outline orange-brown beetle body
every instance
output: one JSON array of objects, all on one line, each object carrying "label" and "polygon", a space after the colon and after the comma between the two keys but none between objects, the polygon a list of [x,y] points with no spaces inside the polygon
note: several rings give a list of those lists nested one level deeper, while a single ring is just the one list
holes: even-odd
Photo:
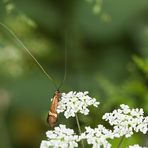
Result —
[{"label": "orange-brown beetle body", "polygon": [[58,115],[56,110],[57,110],[58,103],[61,96],[61,94],[59,90],[57,90],[54,95],[50,108],[48,113],[47,122],[50,126],[51,127],[53,128],[53,126],[54,128],[57,122],[57,119]]}]

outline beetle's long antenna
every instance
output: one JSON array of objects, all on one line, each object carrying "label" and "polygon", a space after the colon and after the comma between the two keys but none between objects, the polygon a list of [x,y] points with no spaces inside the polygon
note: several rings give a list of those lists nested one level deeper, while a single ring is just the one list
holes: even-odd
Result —
[{"label": "beetle's long antenna", "polygon": [[48,80],[49,78],[51,82],[52,81],[56,89],[57,87],[55,80],[49,75],[38,61],[33,55],[30,51],[24,44],[17,36],[8,26],[0,22],[0,25],[8,31],[16,40],[23,48],[32,58],[42,71],[48,78]]},{"label": "beetle's long antenna", "polygon": [[65,34],[65,59],[64,64],[65,62],[64,67],[64,76],[62,81],[59,86],[57,90],[59,90],[62,86],[66,79],[67,75],[67,49],[68,43],[67,39],[68,41],[67,35],[67,31]]}]

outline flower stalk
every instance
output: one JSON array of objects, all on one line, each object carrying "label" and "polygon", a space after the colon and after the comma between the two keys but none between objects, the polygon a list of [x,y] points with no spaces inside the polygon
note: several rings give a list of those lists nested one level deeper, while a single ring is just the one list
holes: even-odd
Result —
[{"label": "flower stalk", "polygon": [[[77,113],[75,117],[76,117],[77,126],[78,126],[79,135],[81,135],[82,134],[80,124]],[[84,148],[84,141],[82,139],[81,142],[82,148]]]},{"label": "flower stalk", "polygon": [[124,135],[120,140],[117,146],[117,148],[121,148],[120,147],[124,139]]}]

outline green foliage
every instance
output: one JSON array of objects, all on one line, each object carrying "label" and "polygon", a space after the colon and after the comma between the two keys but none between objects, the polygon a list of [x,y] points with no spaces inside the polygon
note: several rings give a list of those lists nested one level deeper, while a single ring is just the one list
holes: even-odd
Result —
[{"label": "green foliage", "polygon": [[148,77],[148,59],[145,59],[137,56],[133,56],[133,59],[136,64],[140,70],[144,72],[146,74],[147,74]]},{"label": "green foliage", "polygon": [[[0,1],[0,21],[6,24],[12,29],[35,56],[43,66],[59,84],[63,78],[65,61],[65,31],[68,37],[67,46],[67,77],[61,90],[67,92],[70,90],[88,90],[90,94],[100,101],[101,105],[98,110],[92,108],[88,119],[80,115],[80,123],[94,127],[101,122],[101,118],[104,113],[112,110],[122,103],[127,104],[131,107],[143,107],[147,115],[148,113],[148,50],[147,17],[148,0],[133,0],[135,1],[124,0],[120,1],[116,0],[108,1],[94,0],[89,0],[89,2],[77,0],[73,1],[44,1],[36,0],[22,1],[16,0],[12,1]],[[0,127],[4,127],[0,135],[1,140],[5,132],[6,135],[0,143],[0,147],[39,147],[40,141],[43,137],[45,132],[48,128],[45,123],[46,117],[50,103],[50,99],[53,95],[55,91],[52,82],[48,81],[30,57],[23,50],[16,41],[4,28],[0,27],[0,107],[4,109],[0,111],[2,117],[0,121]],[[138,143],[145,145],[147,137],[146,135],[142,137],[138,134],[129,141],[124,142]],[[61,114],[59,118],[59,123],[66,124],[70,127],[76,127],[75,121],[72,120],[67,122]],[[1,89],[5,91],[7,95],[3,95]],[[7,106],[2,100],[8,100]],[[26,136],[22,136],[27,134],[32,136]],[[23,129],[28,128],[27,132]],[[113,144],[117,145],[118,141]],[[107,126],[107,123],[102,123]],[[17,130],[16,124],[19,128]],[[30,131],[29,126],[32,128]]]}]

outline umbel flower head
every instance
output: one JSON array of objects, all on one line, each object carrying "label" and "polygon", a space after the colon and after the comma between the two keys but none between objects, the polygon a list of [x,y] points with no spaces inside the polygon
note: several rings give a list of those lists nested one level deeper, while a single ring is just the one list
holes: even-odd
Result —
[{"label": "umbel flower head", "polygon": [[143,133],[144,134],[146,134],[148,130],[148,116],[146,117],[144,117],[144,112],[142,108],[141,109],[135,108],[137,109],[130,109],[129,106],[122,104],[121,106],[120,104],[120,109],[115,110],[111,113],[106,113],[102,118],[107,121],[109,121],[110,125],[112,125],[114,130],[113,132],[114,132],[115,137],[120,137],[125,135],[125,137],[129,137],[134,134],[133,133],[135,130],[135,132],[139,132],[139,131]]},{"label": "umbel flower head", "polygon": [[88,97],[88,93],[87,91],[83,92],[76,92],[70,91],[70,92],[66,94],[67,93],[62,93],[61,100],[60,99],[59,104],[57,108],[57,112],[59,113],[64,112],[64,116],[67,118],[71,117],[75,117],[76,113],[80,113],[86,115],[88,115],[89,111],[88,106],[94,105],[92,106],[98,107],[98,106],[100,103],[95,100],[97,99],[93,98],[92,99],[89,95]]},{"label": "umbel flower head", "polygon": [[148,147],[143,147],[137,144],[133,145],[130,145],[129,148],[146,148]]},{"label": "umbel flower head", "polygon": [[52,147],[57,148],[61,147],[59,148],[71,148],[78,147],[78,144],[77,143],[79,138],[78,137],[74,132],[72,129],[66,128],[66,126],[61,124],[60,123],[59,127],[55,127],[53,131],[48,131],[47,130],[46,135],[48,139],[49,140],[43,140],[41,143],[40,148],[47,148]]},{"label": "umbel flower head", "polygon": [[85,132],[81,134],[80,139],[80,140],[85,139],[86,139],[88,144],[92,144],[93,145],[92,148],[99,148],[103,146],[105,148],[110,148],[111,146],[111,144],[106,140],[109,139],[113,139],[114,137],[114,136],[111,130],[106,129],[103,125],[98,125],[98,127],[94,129],[93,129],[89,127],[85,127],[86,131]]}]

